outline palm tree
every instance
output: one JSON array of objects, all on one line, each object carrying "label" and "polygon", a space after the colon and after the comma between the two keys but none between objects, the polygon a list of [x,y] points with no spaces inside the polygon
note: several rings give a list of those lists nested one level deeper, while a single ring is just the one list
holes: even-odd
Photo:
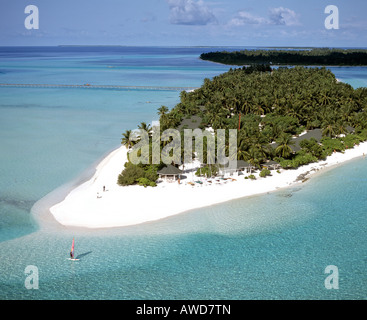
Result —
[{"label": "palm tree", "polygon": [[160,117],[165,115],[169,110],[166,106],[160,106],[162,107],[158,108],[158,114]]},{"label": "palm tree", "polygon": [[252,98],[252,113],[254,113],[256,115],[262,115],[264,114],[264,110],[261,105],[260,100],[260,99],[255,96],[255,97]]},{"label": "palm tree", "polygon": [[259,154],[259,156],[265,159],[272,154],[273,149],[272,148],[266,140],[266,137],[265,137],[261,135],[257,139],[253,141],[253,147],[254,147],[258,150]]},{"label": "palm tree", "polygon": [[241,109],[242,113],[246,114],[245,115],[249,113],[250,113],[251,106],[248,100],[247,101],[246,97],[242,105]]},{"label": "palm tree", "polygon": [[[216,112],[210,111],[212,112],[208,113],[208,119],[213,129],[223,129],[226,123],[226,119],[228,114],[228,111],[223,108],[219,107]],[[214,106],[213,106],[214,108],[216,107]]]},{"label": "palm tree", "polygon": [[146,131],[148,134],[150,136],[152,132],[152,128],[151,128],[150,124],[146,124],[145,122],[141,122],[141,123],[142,124],[138,125],[138,129]]},{"label": "palm tree", "polygon": [[128,150],[129,149],[133,146],[135,142],[132,138],[132,130],[126,130],[126,132],[122,134],[123,136],[123,138],[121,138],[121,144],[125,146]]},{"label": "palm tree", "polygon": [[249,147],[251,148],[247,151],[245,153],[244,159],[247,161],[253,166],[260,168],[261,156],[257,148],[253,147]]},{"label": "palm tree", "polygon": [[292,136],[289,134],[283,134],[278,140],[278,145],[276,149],[275,148],[275,153],[286,159],[287,158],[293,153],[293,151],[291,147],[291,145],[294,145],[294,141],[292,141]]},{"label": "palm tree", "polygon": [[156,113],[160,116],[159,120],[160,124],[161,127],[165,128],[167,127],[168,117],[169,114],[168,113],[169,109],[165,106],[160,106],[162,107],[158,108],[158,113]]},{"label": "palm tree", "polygon": [[345,124],[342,122],[340,121],[336,123],[336,126],[335,131],[336,135],[348,134],[347,133],[347,132]]},{"label": "palm tree", "polygon": [[323,136],[332,137],[336,136],[336,124],[334,123],[329,122],[329,123],[324,125],[324,130],[323,128],[322,134]]},{"label": "palm tree", "polygon": [[360,113],[355,113],[351,122],[352,126],[356,128],[362,129],[366,127],[367,123],[367,113],[365,112],[358,112]]},{"label": "palm tree", "polygon": [[[237,160],[245,160],[246,155],[246,151],[244,150],[247,150],[249,145],[248,143],[249,141],[248,137],[244,137],[242,133],[242,131],[240,131],[240,134],[237,139]],[[229,146],[227,144],[227,152]]]}]

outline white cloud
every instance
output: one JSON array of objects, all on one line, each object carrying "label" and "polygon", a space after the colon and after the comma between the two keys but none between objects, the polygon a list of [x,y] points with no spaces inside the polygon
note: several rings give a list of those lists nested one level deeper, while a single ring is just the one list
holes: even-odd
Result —
[{"label": "white cloud", "polygon": [[217,20],[212,11],[202,0],[197,1],[191,0],[167,0],[169,5],[170,13],[170,21],[172,24],[187,25],[205,25],[216,22]]},{"label": "white cloud", "polygon": [[298,18],[298,14],[296,14],[293,10],[286,8],[281,7],[277,8],[273,8],[269,9],[269,16],[265,18],[266,17],[260,17],[243,10],[238,12],[236,16],[230,20],[229,25],[236,26],[242,26],[247,24],[270,25],[278,25],[293,26],[300,25]]},{"label": "white cloud", "polygon": [[247,24],[263,24],[267,23],[266,19],[251,14],[251,13],[244,11],[239,11],[235,17],[229,22],[230,25],[239,26],[241,26]]},{"label": "white cloud", "polygon": [[269,20],[270,24],[279,25],[293,26],[298,25],[300,24],[298,20],[298,16],[293,10],[286,8],[281,7],[277,8],[271,8],[270,11],[269,16]]}]

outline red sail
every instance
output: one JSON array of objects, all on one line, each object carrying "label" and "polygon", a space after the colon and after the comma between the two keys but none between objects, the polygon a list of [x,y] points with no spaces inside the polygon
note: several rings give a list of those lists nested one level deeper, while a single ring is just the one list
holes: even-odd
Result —
[{"label": "red sail", "polygon": [[71,250],[71,254],[73,258],[74,256],[74,238],[73,238]]}]

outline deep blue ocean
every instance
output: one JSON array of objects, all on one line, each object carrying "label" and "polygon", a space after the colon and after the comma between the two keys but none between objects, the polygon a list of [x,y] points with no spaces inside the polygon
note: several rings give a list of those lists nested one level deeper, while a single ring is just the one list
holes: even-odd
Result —
[{"label": "deep blue ocean", "polygon": [[[0,299],[359,299],[367,299],[367,160],[357,159],[312,177],[307,183],[272,193],[233,201],[185,213],[159,221],[130,227],[94,230],[64,227],[55,222],[46,209],[49,201],[53,201],[67,188],[90,175],[96,163],[112,150],[119,147],[121,135],[126,129],[134,129],[143,121],[149,123],[158,119],[157,110],[162,105],[172,108],[179,101],[180,91],[163,89],[167,87],[199,87],[205,80],[226,71],[231,67],[203,61],[198,58],[201,53],[232,48],[167,47],[0,47],[0,83],[35,84],[93,84],[131,86],[125,90],[82,88],[30,88],[0,87]],[[331,67],[337,78],[356,87],[367,87],[367,67]],[[39,288],[28,290],[25,285],[25,268],[30,265],[37,266],[39,273]],[[339,271],[339,289],[326,290],[324,282],[327,276],[325,267],[335,265]],[[76,263],[67,260],[73,236],[76,241],[76,256],[81,259]],[[135,86],[149,86],[151,89],[131,89]]]}]

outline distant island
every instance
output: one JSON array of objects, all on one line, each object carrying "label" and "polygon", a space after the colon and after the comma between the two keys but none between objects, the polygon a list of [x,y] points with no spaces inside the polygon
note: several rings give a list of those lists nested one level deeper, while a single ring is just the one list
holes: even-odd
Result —
[{"label": "distant island", "polygon": [[294,49],[290,50],[280,49],[274,49],[268,50],[264,49],[250,50],[243,50],[231,52],[225,51],[204,53],[199,57],[204,60],[230,65],[236,65],[240,66],[254,64],[288,65],[301,65],[324,66],[367,66],[367,50],[363,49],[346,49],[316,48],[308,49]]}]

